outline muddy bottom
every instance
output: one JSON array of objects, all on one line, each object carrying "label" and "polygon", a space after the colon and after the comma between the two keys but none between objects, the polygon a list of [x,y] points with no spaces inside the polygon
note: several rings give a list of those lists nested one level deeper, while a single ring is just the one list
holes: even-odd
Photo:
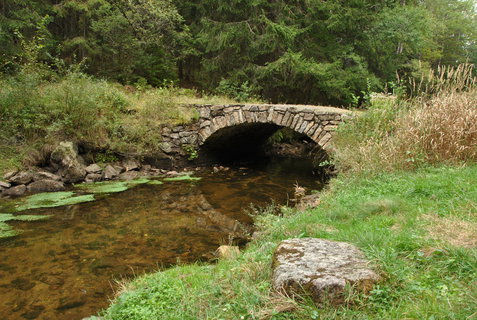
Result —
[{"label": "muddy bottom", "polygon": [[0,319],[81,319],[96,313],[108,305],[118,287],[117,282],[176,264],[210,259],[218,246],[232,242],[241,243],[244,238],[243,230],[251,227],[250,205],[263,206],[272,203],[285,204],[293,193],[293,186],[296,182],[310,190],[320,190],[324,184],[312,175],[311,165],[307,160],[273,160],[250,168],[233,168],[227,172],[211,173],[201,173],[202,180],[195,182],[186,181],[166,182],[162,185],[141,185],[126,191],[110,195],[94,202],[56,208],[30,210],[24,213],[54,215],[49,220],[30,222],[13,222],[8,224],[23,231],[19,236],[0,241]]}]

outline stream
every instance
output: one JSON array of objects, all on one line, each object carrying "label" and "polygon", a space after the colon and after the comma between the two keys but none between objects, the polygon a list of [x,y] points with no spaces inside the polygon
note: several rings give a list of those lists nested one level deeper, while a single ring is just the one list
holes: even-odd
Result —
[{"label": "stream", "polygon": [[295,184],[305,187],[308,191],[321,189],[325,183],[312,174],[312,162],[304,159],[275,159],[244,168],[238,167],[216,173],[209,169],[198,172],[199,181],[170,181],[160,185],[142,184],[123,192],[110,194],[92,202],[54,208],[28,210],[26,214],[53,215],[49,220],[26,222],[8,222],[13,228],[23,231],[19,236],[0,240],[0,318],[5,320],[34,319],[76,320],[95,314],[108,305],[118,287],[118,282],[180,263],[190,263],[196,261],[209,261],[217,247],[223,244],[245,244],[244,230],[251,230],[253,222],[250,214],[251,206],[265,206],[271,203],[286,204],[292,198]]}]

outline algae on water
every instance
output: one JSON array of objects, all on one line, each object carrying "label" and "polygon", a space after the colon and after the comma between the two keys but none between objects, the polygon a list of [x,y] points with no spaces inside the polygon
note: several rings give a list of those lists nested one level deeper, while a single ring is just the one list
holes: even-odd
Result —
[{"label": "algae on water", "polygon": [[102,182],[90,183],[78,185],[76,187],[86,192],[95,193],[115,193],[124,191],[128,189],[129,188],[127,183],[123,181],[116,181],[114,182]]},{"label": "algae on water", "polygon": [[76,196],[74,192],[53,192],[49,193],[41,193],[26,197],[26,198],[21,200],[20,205],[14,210],[18,211],[22,211],[30,209],[41,208],[49,208],[62,206],[67,205],[71,205],[80,203],[93,201],[95,200],[94,195],[86,195]]},{"label": "algae on water", "polygon": [[153,185],[162,185],[163,183],[162,181],[156,180],[150,180],[152,181],[148,182],[148,184]]},{"label": "algae on water", "polygon": [[144,184],[150,182],[150,180],[145,178],[142,178],[129,181],[111,181],[103,182],[89,183],[78,185],[76,187],[86,192],[98,194],[107,193],[114,193],[126,191],[130,188],[140,184]]},{"label": "algae on water", "polygon": [[10,225],[6,224],[7,221],[34,221],[43,220],[47,219],[51,217],[51,215],[17,215],[6,213],[0,213],[0,239],[5,238],[11,237],[15,236],[19,234],[19,232],[13,229]]},{"label": "algae on water", "polygon": [[197,181],[202,179],[199,177],[192,177],[189,175],[181,175],[181,176],[166,178],[164,178],[164,181]]}]

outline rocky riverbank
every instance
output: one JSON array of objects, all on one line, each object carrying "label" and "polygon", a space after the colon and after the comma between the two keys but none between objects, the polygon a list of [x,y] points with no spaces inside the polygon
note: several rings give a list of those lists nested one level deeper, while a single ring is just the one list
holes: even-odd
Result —
[{"label": "rocky riverbank", "polygon": [[3,176],[4,181],[0,181],[0,192],[1,196],[21,196],[27,194],[32,194],[42,192],[49,192],[62,191],[66,189],[68,185],[83,183],[116,180],[128,181],[141,177],[147,177],[161,175],[174,176],[180,173],[162,168],[157,168],[148,164],[144,164],[137,160],[132,158],[127,158],[117,161],[109,163],[87,163],[78,151],[78,147],[73,142],[61,142],[53,151],[49,157],[47,166],[41,167],[34,167],[20,171],[16,170],[8,172]]}]

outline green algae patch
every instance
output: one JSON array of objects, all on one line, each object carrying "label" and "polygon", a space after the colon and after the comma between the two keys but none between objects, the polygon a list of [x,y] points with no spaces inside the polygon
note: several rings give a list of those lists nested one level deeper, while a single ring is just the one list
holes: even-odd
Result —
[{"label": "green algae patch", "polygon": [[129,187],[127,182],[121,181],[115,181],[113,182],[100,182],[77,185],[76,188],[80,189],[83,191],[91,193],[113,193],[122,192],[128,189]]},{"label": "green algae patch", "polygon": [[50,219],[51,215],[16,215],[8,213],[0,213],[0,239],[12,237],[18,235],[20,232],[14,229],[9,225],[4,222],[11,221],[34,221]]},{"label": "green algae patch", "polygon": [[43,208],[49,208],[76,204],[93,201],[95,200],[94,195],[86,195],[76,196],[74,192],[53,192],[49,193],[42,193],[36,194],[20,200],[18,205],[15,209],[15,211],[22,211],[30,209]]},{"label": "green algae patch", "polygon": [[116,193],[125,191],[137,185],[149,183],[151,180],[145,178],[142,178],[129,181],[112,181],[102,182],[88,183],[75,186],[77,188],[85,192],[96,194]]},{"label": "green algae patch", "polygon": [[34,221],[50,219],[51,215],[17,215],[6,213],[0,213],[0,223],[6,222],[9,221]]},{"label": "green algae patch", "polygon": [[127,182],[130,185],[132,185],[135,186],[133,185],[144,184],[148,183],[152,180],[145,178],[138,178],[140,179],[131,180]]},{"label": "green algae patch", "polygon": [[165,184],[161,181],[157,180],[150,180],[152,181],[148,182],[148,184],[153,185],[160,185]]},{"label": "green algae patch", "polygon": [[9,237],[13,237],[19,234],[19,232],[15,230],[13,230],[13,228],[7,224],[3,222],[0,222],[0,239],[9,238]]},{"label": "green algae patch", "polygon": [[202,179],[199,177],[192,177],[189,175],[181,175],[181,176],[166,178],[164,178],[164,181],[197,181]]}]

